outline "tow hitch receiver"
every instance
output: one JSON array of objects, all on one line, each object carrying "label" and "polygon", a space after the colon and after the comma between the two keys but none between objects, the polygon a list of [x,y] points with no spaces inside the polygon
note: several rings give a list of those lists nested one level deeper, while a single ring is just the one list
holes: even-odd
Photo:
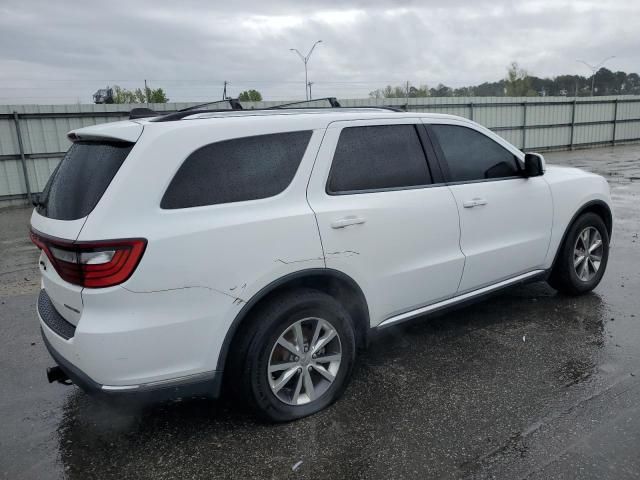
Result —
[{"label": "tow hitch receiver", "polygon": [[47,379],[49,383],[58,382],[67,385],[71,385],[72,383],[69,378],[59,366],[55,366],[53,367],[49,367],[46,371]]}]

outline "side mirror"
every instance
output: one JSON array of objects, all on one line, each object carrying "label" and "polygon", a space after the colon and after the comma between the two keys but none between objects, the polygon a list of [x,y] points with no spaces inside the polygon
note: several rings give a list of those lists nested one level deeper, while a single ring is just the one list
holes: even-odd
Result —
[{"label": "side mirror", "polygon": [[526,153],[524,160],[524,176],[528,178],[529,177],[533,177],[540,176],[544,174],[545,164],[543,156],[539,154],[535,153]]}]

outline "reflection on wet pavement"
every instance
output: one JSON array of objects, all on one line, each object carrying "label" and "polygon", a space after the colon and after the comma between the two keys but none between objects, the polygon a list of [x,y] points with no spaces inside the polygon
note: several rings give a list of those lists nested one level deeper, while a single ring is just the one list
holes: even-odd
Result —
[{"label": "reflection on wet pavement", "polygon": [[579,298],[559,296],[543,283],[520,286],[481,303],[442,316],[389,329],[377,337],[359,359],[352,382],[342,399],[329,409],[302,421],[280,425],[263,424],[228,401],[191,400],[153,406],[105,405],[73,388],[45,384],[42,371],[50,362],[43,350],[33,315],[34,294],[1,297],[8,308],[8,317],[3,317],[0,334],[17,342],[6,355],[8,368],[0,376],[7,388],[0,409],[6,427],[0,434],[0,470],[9,478],[339,478],[636,478],[640,472],[640,329],[637,323],[640,304],[639,184],[640,146],[547,154],[549,162],[575,164],[606,174],[611,180],[616,220],[610,264],[602,284],[593,293]]}]

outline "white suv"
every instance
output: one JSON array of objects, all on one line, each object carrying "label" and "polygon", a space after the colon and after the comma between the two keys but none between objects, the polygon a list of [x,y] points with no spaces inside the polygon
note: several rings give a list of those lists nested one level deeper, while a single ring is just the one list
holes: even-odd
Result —
[{"label": "white suv", "polygon": [[39,262],[43,281],[37,307],[45,343],[58,366],[49,370],[49,381],[69,379],[90,392],[218,396],[223,382],[266,417],[280,422],[312,414],[335,401],[346,388],[358,347],[365,347],[371,331],[473,300],[519,282],[547,279],[553,287],[570,295],[588,292],[600,282],[607,264],[612,217],[608,184],[602,177],[572,168],[546,166],[540,154],[525,154],[494,133],[471,121],[454,116],[400,112],[373,108],[190,112],[85,127],[68,133],[73,144],[51,178],[31,219],[33,242],[43,250]]}]

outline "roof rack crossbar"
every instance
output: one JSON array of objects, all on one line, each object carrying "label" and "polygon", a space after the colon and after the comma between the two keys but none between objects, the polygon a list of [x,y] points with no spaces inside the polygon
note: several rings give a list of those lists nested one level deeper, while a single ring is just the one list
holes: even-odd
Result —
[{"label": "roof rack crossbar", "polygon": [[243,110],[243,108],[239,100],[240,99],[228,98],[222,100],[214,101],[196,105],[179,110],[177,112],[183,112],[187,111],[196,110],[202,107],[219,103],[228,102],[232,110]]},{"label": "roof rack crossbar", "polygon": [[[325,98],[320,98],[307,100],[303,101],[299,101],[278,105],[266,108],[266,110],[280,109],[286,107],[303,104],[313,102],[321,101],[325,100],[329,102],[331,108],[340,108],[341,106],[335,97],[323,97]],[[328,108],[326,107],[320,107],[323,108]]]}]

